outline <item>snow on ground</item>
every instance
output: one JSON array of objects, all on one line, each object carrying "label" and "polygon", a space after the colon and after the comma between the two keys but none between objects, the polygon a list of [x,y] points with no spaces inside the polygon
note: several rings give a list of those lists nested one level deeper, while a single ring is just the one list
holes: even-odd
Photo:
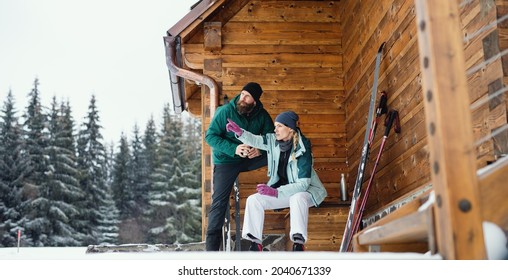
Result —
[{"label": "snow on ground", "polygon": [[[18,248],[0,248],[0,260],[194,260],[198,259],[213,260],[217,258],[231,260],[247,260],[256,259],[260,253],[252,252],[190,252],[118,252],[96,253],[86,253],[87,247],[32,247],[34,248],[21,247],[18,252]],[[263,252],[263,259],[269,259],[273,260],[282,259],[301,259],[303,255],[307,259],[353,260],[440,260],[441,256],[413,253],[348,253],[326,252],[309,252],[300,253],[286,252]]]},{"label": "snow on ground", "polygon": [[[377,279],[408,279],[408,272],[412,279],[439,279],[453,271],[455,277],[462,275],[470,279],[482,277],[491,273],[505,275],[508,271],[508,263],[504,261],[443,261],[440,256],[414,253],[348,253],[326,252],[186,252],[85,253],[87,247],[73,247],[31,248],[21,247],[18,252],[18,248],[0,248],[0,271],[3,279],[49,279],[53,280],[64,279],[85,279],[89,280],[110,279],[208,279],[261,279],[265,280],[278,279],[339,279],[345,277],[366,278],[371,277]],[[257,276],[238,276],[234,273],[257,272],[263,273]],[[309,275],[309,269],[315,269],[313,274]],[[297,275],[305,270],[307,275]]]}]

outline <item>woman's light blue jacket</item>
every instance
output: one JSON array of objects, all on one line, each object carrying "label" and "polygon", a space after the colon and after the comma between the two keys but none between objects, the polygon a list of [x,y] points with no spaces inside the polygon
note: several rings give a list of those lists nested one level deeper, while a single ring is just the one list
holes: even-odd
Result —
[{"label": "woman's light blue jacket", "polygon": [[[288,197],[296,193],[306,191],[310,193],[313,200],[314,206],[318,207],[323,201],[327,195],[327,192],[319,178],[313,167],[313,160],[310,141],[302,135],[298,128],[299,138],[299,142],[294,153],[291,154],[287,167],[287,172],[289,184],[278,187],[278,197]],[[245,144],[249,145],[256,148],[267,151],[268,165],[268,174],[269,180],[266,184],[270,186],[279,181],[278,171],[280,152],[280,147],[276,140],[274,133],[269,133],[261,136],[252,134],[244,129],[242,135],[237,138]]]}]

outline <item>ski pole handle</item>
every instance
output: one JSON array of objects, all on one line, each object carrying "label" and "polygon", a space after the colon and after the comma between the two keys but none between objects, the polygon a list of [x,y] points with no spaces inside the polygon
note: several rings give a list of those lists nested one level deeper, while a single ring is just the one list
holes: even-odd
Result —
[{"label": "ski pole handle", "polygon": [[394,131],[397,133],[401,132],[400,131],[400,122],[398,114],[398,111],[394,110],[391,110],[388,114],[385,123],[386,128],[385,131],[384,136],[387,138],[391,129],[392,125],[396,125],[394,127]]},{"label": "ski pole handle", "polygon": [[401,127],[400,123],[399,114],[397,110],[394,110],[395,117],[393,125],[394,127],[394,132],[396,133],[400,133],[401,131]]},{"label": "ski pole handle", "polygon": [[378,106],[376,112],[376,116],[378,117],[386,113],[387,113],[388,109],[387,108],[387,95],[385,91],[382,91],[381,94]]}]

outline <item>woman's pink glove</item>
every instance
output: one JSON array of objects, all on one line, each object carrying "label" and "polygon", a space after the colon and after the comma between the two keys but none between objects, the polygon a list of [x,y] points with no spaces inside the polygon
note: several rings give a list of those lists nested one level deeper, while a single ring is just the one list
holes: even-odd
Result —
[{"label": "woman's pink glove", "polygon": [[278,196],[278,192],[277,189],[271,187],[265,184],[258,184],[257,187],[257,192],[262,195],[273,196],[271,197],[276,197]]},{"label": "woman's pink glove", "polygon": [[230,132],[234,132],[238,138],[239,137],[243,134],[243,131],[235,122],[228,118],[227,121],[229,122],[226,125],[226,131]]}]

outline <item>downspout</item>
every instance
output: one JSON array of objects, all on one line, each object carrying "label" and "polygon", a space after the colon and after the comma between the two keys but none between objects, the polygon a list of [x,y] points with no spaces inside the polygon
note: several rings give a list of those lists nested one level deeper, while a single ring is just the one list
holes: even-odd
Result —
[{"label": "downspout", "polygon": [[[182,98],[183,86],[183,81],[182,83],[178,77],[191,80],[197,83],[207,85],[210,91],[210,102],[209,106],[210,118],[214,116],[215,111],[218,106],[218,85],[213,79],[208,76],[190,71],[177,66],[176,59],[177,41],[181,38],[170,35],[164,37],[165,48],[166,52],[166,61],[170,74],[171,85],[174,98],[177,95],[180,100],[180,107],[183,111],[182,105],[185,101],[185,97]],[[213,160],[210,161],[211,178],[213,178],[213,173],[214,167]],[[213,179],[210,183],[211,192],[213,193]],[[176,107],[174,100],[174,107]],[[204,118],[204,111],[203,116]]]},{"label": "downspout", "polygon": [[[165,48],[166,52],[166,62],[170,73],[171,89],[172,88],[175,111],[179,112],[183,111],[184,107],[185,97],[182,98],[183,84],[178,77],[193,81],[197,83],[206,85],[210,91],[210,103],[209,107],[210,113],[210,118],[212,118],[218,105],[218,86],[214,79],[208,76],[184,69],[178,66],[176,61],[177,57],[176,55],[177,49],[177,40],[179,40],[179,36],[173,36],[169,35],[164,37]],[[178,97],[180,104],[176,104],[174,98]]]}]

